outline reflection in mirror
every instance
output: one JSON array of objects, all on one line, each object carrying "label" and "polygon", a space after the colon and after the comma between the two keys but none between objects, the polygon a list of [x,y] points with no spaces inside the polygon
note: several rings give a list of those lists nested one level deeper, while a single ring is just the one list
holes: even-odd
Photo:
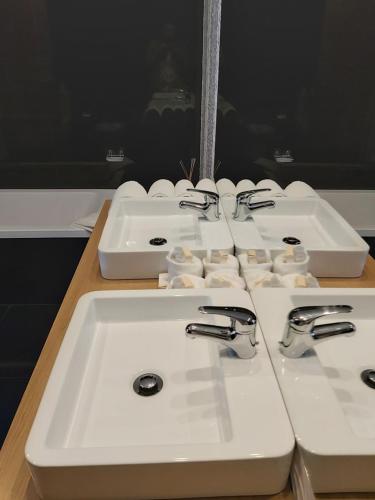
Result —
[{"label": "reflection in mirror", "polygon": [[373,63],[375,55],[375,3],[371,0],[356,1],[322,0],[223,0],[219,90],[217,123],[216,162],[222,161],[216,178],[227,177],[236,182],[245,178],[255,182],[265,178],[273,179],[284,187],[295,179],[304,180],[316,188],[375,189],[375,67]]},{"label": "reflection in mirror", "polygon": [[10,1],[2,12],[0,23],[2,54],[0,61],[0,103],[2,114],[0,125],[0,187],[116,187],[128,179],[135,179],[148,186],[157,179],[164,177],[174,180],[184,177],[179,160],[190,166],[190,159],[199,156],[203,0],[77,0],[30,0],[20,5]]}]

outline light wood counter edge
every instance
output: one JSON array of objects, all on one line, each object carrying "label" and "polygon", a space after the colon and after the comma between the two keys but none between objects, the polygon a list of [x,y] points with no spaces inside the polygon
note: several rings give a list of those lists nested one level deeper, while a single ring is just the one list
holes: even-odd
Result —
[{"label": "light wood counter edge", "polygon": [[[157,288],[157,280],[106,280],[101,277],[99,267],[97,252],[98,245],[108,212],[110,202],[106,201],[103,207],[94,230],[91,236],[57,315],[33,373],[19,406],[0,453],[0,500],[35,500],[39,498],[35,492],[24,456],[24,448],[32,423],[40,402],[46,383],[77,302],[81,295],[94,290],[137,289]],[[348,280],[328,279],[321,280],[321,286],[360,287],[375,287],[375,261],[369,257],[364,274],[361,278]],[[346,499],[355,500],[375,498],[375,494],[347,495],[318,495],[318,499]],[[240,497],[244,500],[253,499],[292,500],[293,496],[288,486],[284,491],[276,495],[257,497]]]}]

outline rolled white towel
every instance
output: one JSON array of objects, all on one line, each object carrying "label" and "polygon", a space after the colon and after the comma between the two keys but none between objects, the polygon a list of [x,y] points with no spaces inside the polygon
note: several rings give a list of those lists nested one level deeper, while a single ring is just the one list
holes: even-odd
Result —
[{"label": "rolled white towel", "polygon": [[155,181],[151,186],[148,193],[149,197],[174,197],[175,195],[175,189],[173,184],[170,180],[164,179],[160,179],[156,181]]},{"label": "rolled white towel", "polygon": [[169,281],[167,288],[170,289],[198,289],[205,288],[205,279],[191,274],[184,273],[180,275],[176,276]]},{"label": "rolled white towel", "polygon": [[269,271],[259,270],[249,270],[244,273],[244,277],[246,282],[247,288],[250,290],[257,288],[275,288],[284,287],[279,275]]},{"label": "rolled white towel", "polygon": [[288,245],[286,249],[281,253],[274,258],[273,267],[274,272],[282,275],[294,273],[304,274],[308,272],[309,264],[310,259],[307,251],[301,246],[294,246]]},{"label": "rolled white towel", "polygon": [[289,197],[302,197],[319,198],[318,194],[311,186],[306,183],[302,181],[294,181],[288,185],[284,190],[285,194]]},{"label": "rolled white towel", "polygon": [[220,196],[224,197],[228,197],[235,196],[236,192],[236,187],[234,183],[230,180],[226,178],[223,178],[218,181],[217,180],[216,187],[218,192]]},{"label": "rolled white towel", "polygon": [[294,273],[281,276],[281,280],[283,284],[286,288],[319,288],[319,282],[314,276],[309,273],[305,274]]},{"label": "rolled white towel", "polygon": [[208,274],[205,279],[207,289],[208,288],[230,288],[245,289],[245,283],[244,279],[239,276],[235,271],[227,269],[223,269],[225,270],[215,271]]},{"label": "rolled white towel", "polygon": [[212,272],[225,269],[230,269],[234,271],[238,274],[239,268],[239,264],[238,259],[234,256],[224,251],[216,250],[212,250],[207,252],[207,256],[203,258],[203,263],[205,276]]},{"label": "rolled white towel", "polygon": [[193,255],[190,249],[182,247],[174,247],[170,252],[166,258],[167,262],[167,266],[169,278],[171,279],[176,276],[183,274],[190,274],[202,277],[203,273],[203,264],[201,260],[197,257]]},{"label": "rolled white towel", "polygon": [[269,250],[263,249],[255,249],[253,250],[249,250],[246,252],[239,255],[238,258],[240,265],[240,272],[241,276],[244,276],[244,273],[249,270],[255,270],[272,271],[272,262]]}]

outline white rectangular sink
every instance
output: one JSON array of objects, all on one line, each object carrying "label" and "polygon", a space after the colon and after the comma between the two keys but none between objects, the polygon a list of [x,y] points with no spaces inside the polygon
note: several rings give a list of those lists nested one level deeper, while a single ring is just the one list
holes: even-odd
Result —
[{"label": "white rectangular sink", "polygon": [[[98,248],[101,271],[104,278],[115,279],[157,278],[159,274],[167,270],[165,257],[173,246],[185,246],[190,248],[197,257],[205,257],[207,249],[220,249],[233,253],[233,242],[224,214],[218,221],[210,222],[201,217],[195,212],[179,208],[180,198],[156,199],[148,198],[132,199],[116,197],[110,210]],[[163,245],[154,245],[156,238],[165,240]]]},{"label": "white rectangular sink", "polygon": [[[205,339],[191,340],[185,336],[185,326],[192,321],[228,324],[230,319],[216,316],[204,317],[197,311],[200,305],[226,305],[253,308],[249,295],[241,290],[206,289],[181,291],[166,290],[92,292],[82,297],[78,303],[54,366],[26,445],[26,455],[38,492],[46,499],[71,499],[180,498],[236,495],[271,494],[283,489],[287,480],[294,443],[294,437],[261,332],[258,332],[257,354],[250,360],[236,359],[229,350]],[[157,373],[165,383],[160,392],[148,397],[141,396],[132,389],[136,377],[147,372]]]},{"label": "white rectangular sink", "polygon": [[[298,444],[301,448],[313,488],[317,492],[375,492],[375,389],[368,387],[360,377],[364,370],[375,368],[375,289],[315,289],[301,290],[271,289],[252,291],[252,297],[256,310],[295,433]],[[316,324],[350,321],[357,327],[353,337],[340,336],[326,340],[300,358],[294,359],[286,357],[280,353],[278,343],[282,338],[288,313],[296,307],[318,305],[348,304],[354,308],[350,314],[335,315],[318,320]]]},{"label": "white rectangular sink", "polygon": [[[310,272],[317,277],[355,277],[361,275],[365,264],[369,249],[368,245],[331,205],[324,200],[317,198],[299,198],[293,199],[273,198],[275,202],[275,208],[265,208],[254,211],[252,218],[244,222],[233,221],[234,199],[222,198],[222,202],[235,245],[236,253],[240,253],[248,249],[259,248],[269,248],[274,257],[287,245],[282,239],[290,237],[297,238],[310,254]],[[254,196],[253,201],[264,200],[264,197],[256,199]]]}]

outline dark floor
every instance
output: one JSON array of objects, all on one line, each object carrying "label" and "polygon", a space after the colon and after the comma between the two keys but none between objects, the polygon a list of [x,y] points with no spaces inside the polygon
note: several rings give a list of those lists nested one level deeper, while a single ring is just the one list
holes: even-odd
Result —
[{"label": "dark floor", "polygon": [[48,334],[86,244],[87,239],[41,239],[35,240],[21,239],[19,240],[1,240],[0,252],[1,260],[9,265],[0,270],[1,287],[0,295],[0,448],[3,442]]},{"label": "dark floor", "polygon": [[32,372],[53,322],[59,308],[59,304],[12,304],[8,305],[0,304],[0,340],[2,347],[0,354],[0,384],[1,404],[0,415],[0,444],[4,440],[9,426]]}]

